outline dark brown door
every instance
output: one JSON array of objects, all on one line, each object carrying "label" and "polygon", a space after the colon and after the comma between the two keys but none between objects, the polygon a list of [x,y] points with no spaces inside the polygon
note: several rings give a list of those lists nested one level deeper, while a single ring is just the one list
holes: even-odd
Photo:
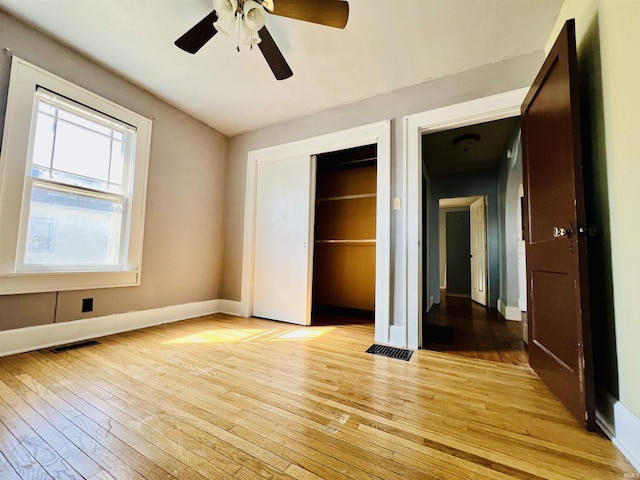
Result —
[{"label": "dark brown door", "polygon": [[592,368],[585,224],[575,29],[575,22],[571,19],[565,25],[522,104],[522,131],[526,220],[525,233],[526,245],[530,365],[575,416],[589,428],[595,426],[595,406]]}]

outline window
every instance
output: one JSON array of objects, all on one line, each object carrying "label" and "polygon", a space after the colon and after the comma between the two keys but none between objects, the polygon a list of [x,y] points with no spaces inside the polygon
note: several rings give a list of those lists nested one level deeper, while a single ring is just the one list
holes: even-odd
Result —
[{"label": "window", "polygon": [[151,122],[147,119],[14,57],[12,66],[0,166],[0,294],[139,285],[145,195]]}]

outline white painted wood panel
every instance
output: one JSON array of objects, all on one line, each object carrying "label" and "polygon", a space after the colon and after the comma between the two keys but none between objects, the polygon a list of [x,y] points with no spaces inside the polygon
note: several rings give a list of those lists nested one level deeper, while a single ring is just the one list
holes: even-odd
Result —
[{"label": "white painted wood panel", "polygon": [[303,325],[310,325],[310,277],[312,244],[309,226],[313,224],[311,216],[312,178],[312,158],[308,156],[299,157],[258,164],[256,178],[255,254],[254,263],[253,316]]},{"label": "white painted wood panel", "polygon": [[486,250],[486,233],[485,198],[481,197],[470,205],[471,258],[471,299],[486,306],[487,302],[487,273]]}]

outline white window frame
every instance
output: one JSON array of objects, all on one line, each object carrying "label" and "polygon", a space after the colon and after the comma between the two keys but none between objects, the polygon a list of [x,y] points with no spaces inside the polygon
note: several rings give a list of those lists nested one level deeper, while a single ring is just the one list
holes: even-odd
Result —
[{"label": "white window frame", "polygon": [[[12,62],[0,162],[0,295],[129,286],[140,285],[147,180],[152,121],[14,56]],[[114,270],[96,269],[76,271],[53,271],[49,268],[38,271],[20,271],[21,260],[18,256],[23,252],[20,235],[20,221],[26,221],[23,213],[28,207],[30,200],[24,194],[27,183],[27,169],[30,165],[29,156],[30,135],[32,130],[35,94],[39,86],[133,126],[136,130],[134,146],[133,185],[129,208],[128,241],[121,252],[126,261]]]}]

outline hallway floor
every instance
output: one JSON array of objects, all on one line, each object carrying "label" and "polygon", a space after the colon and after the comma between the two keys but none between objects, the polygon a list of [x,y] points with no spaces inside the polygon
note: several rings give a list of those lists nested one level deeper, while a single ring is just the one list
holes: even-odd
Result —
[{"label": "hallway floor", "polygon": [[528,354],[526,346],[522,339],[522,322],[504,320],[496,310],[489,309],[475,302],[468,298],[448,296],[442,294],[441,303],[433,306],[430,312],[423,316],[423,347],[429,350],[517,365],[528,365]]}]

